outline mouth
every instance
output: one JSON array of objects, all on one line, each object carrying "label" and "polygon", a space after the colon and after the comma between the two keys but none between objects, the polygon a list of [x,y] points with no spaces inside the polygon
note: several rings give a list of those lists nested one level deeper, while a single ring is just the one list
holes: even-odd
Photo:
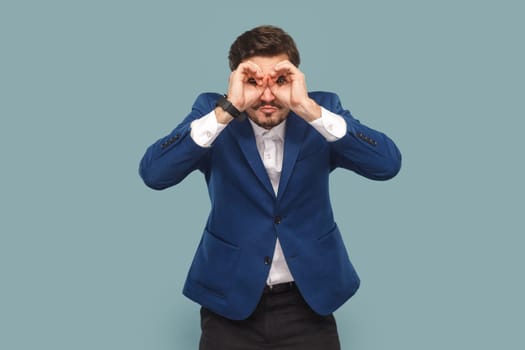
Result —
[{"label": "mouth", "polygon": [[269,105],[264,105],[259,107],[259,111],[260,111],[265,114],[270,114],[277,111],[279,109],[275,106]]}]

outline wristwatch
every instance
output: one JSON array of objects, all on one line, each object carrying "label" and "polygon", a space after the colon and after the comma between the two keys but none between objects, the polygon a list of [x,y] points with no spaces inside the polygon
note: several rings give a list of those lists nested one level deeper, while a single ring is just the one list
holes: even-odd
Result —
[{"label": "wristwatch", "polygon": [[240,111],[227,99],[227,95],[223,95],[217,100],[216,105],[217,107],[221,107],[221,108],[232,116],[232,117],[241,121],[245,119],[245,113]]}]

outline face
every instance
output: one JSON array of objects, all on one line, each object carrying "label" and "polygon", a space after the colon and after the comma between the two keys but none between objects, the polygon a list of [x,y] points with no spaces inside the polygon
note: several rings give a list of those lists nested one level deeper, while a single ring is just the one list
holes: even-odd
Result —
[{"label": "face", "polygon": [[[255,104],[254,104],[245,110],[251,120],[260,126],[266,129],[270,129],[279,124],[286,119],[291,109],[286,108],[272,93],[269,87],[265,87],[263,92]],[[268,75],[273,72],[274,66],[281,61],[288,60],[288,56],[284,54],[269,57],[259,56],[249,57],[247,60],[252,61],[260,67],[265,75]]]}]

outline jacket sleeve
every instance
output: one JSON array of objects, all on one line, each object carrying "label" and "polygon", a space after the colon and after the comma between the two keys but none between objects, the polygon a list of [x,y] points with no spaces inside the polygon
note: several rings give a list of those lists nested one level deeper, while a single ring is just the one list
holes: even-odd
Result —
[{"label": "jacket sleeve", "polygon": [[334,142],[330,143],[331,151],[331,166],[332,170],[339,167],[351,170],[365,177],[375,180],[387,180],[395,176],[399,171],[401,167],[401,153],[395,144],[388,136],[381,132],[377,131],[362,124],[351,115],[350,111],[344,109],[337,95],[331,93],[329,94],[321,94],[318,101],[321,105],[344,118],[347,125],[347,131],[345,136]]},{"label": "jacket sleeve", "polygon": [[215,102],[219,95],[211,93],[205,93],[198,96],[192,107],[191,111],[186,117],[171,133],[157,141],[148,147],[140,162],[139,173],[145,184],[152,189],[161,190],[177,184],[185,178],[188,174],[198,169],[206,173],[207,165],[207,160],[212,149],[201,147],[194,142],[191,136],[191,122],[209,113],[215,106]]}]

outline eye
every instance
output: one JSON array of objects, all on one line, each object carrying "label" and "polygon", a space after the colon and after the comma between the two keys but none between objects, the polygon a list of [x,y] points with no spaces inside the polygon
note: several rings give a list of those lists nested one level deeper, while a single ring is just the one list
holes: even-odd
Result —
[{"label": "eye", "polygon": [[256,86],[254,85],[257,85],[257,82],[254,78],[250,78],[247,80],[248,84]]},{"label": "eye", "polygon": [[278,85],[282,85],[286,83],[287,81],[285,76],[281,75],[277,78],[276,82]]}]

